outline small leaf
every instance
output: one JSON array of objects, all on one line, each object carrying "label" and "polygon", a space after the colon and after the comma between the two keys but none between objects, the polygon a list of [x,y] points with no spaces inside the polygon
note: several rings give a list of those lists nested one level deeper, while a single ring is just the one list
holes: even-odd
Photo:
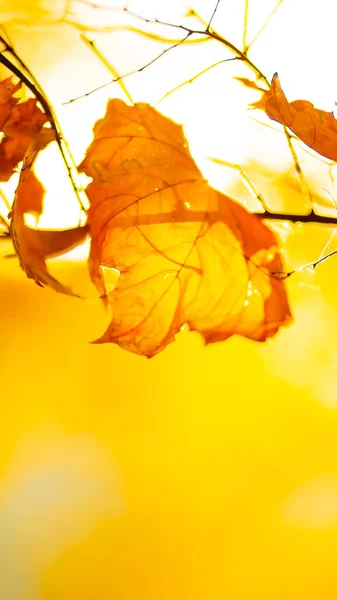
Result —
[{"label": "small leaf", "polygon": [[14,84],[11,77],[0,81],[0,130],[3,130],[4,125],[11,115],[12,110],[14,106],[18,103],[19,99],[13,97],[13,94],[17,92],[20,88],[22,84],[21,82]]},{"label": "small leaf", "polygon": [[13,174],[14,170],[23,159],[27,151],[30,141],[30,137],[18,137],[14,138],[10,137],[4,137],[0,143],[0,181],[8,181]]},{"label": "small leaf", "polygon": [[[106,116],[95,124],[94,139],[79,169],[94,179],[86,189],[90,200],[89,220],[92,238],[89,266],[91,277],[103,298],[112,306],[112,322],[99,342],[113,342],[132,352],[152,356],[164,348],[185,323],[202,334],[207,342],[221,341],[236,333],[257,340],[263,340],[275,334],[281,325],[289,324],[290,316],[284,284],[273,275],[282,271],[282,262],[278,253],[276,236],[255,216],[250,214],[230,198],[212,189],[202,176],[190,154],[181,127],[144,103],[129,107],[120,100],[111,100],[108,105]],[[117,285],[112,291],[110,282],[105,283],[105,274],[110,268],[120,273]]]},{"label": "small leaf", "polygon": [[12,225],[17,216],[23,217],[25,213],[32,212],[38,215],[42,214],[43,204],[44,189],[32,170],[33,164],[37,156],[39,151],[46,147],[49,143],[55,140],[55,133],[53,129],[44,128],[31,139],[29,141],[24,158],[14,202],[12,209]]},{"label": "small leaf", "polygon": [[248,79],[249,78],[239,77],[233,77],[233,79],[235,79],[239,81],[246,87],[262,92],[266,92],[267,90],[264,88],[259,86],[256,81]]},{"label": "small leaf", "polygon": [[46,263],[47,258],[60,255],[69,251],[84,241],[88,234],[88,230],[87,226],[58,231],[52,230],[35,230],[25,225],[23,217],[17,216],[14,227],[12,222],[11,229],[12,237],[15,249],[20,261],[20,265],[25,272],[28,278],[33,279],[39,286],[47,285],[57,292],[69,295],[76,296],[71,289],[63,285],[50,275],[47,268]]},{"label": "small leaf", "polygon": [[20,81],[14,84],[11,76],[0,81],[0,105],[3,105],[12,102],[15,104],[20,100],[13,97],[13,96],[22,86],[22,82]]},{"label": "small leaf", "polygon": [[307,145],[321,155],[333,161],[337,161],[337,121],[334,117],[333,112],[328,112],[315,108],[311,102],[303,100],[288,101],[281,87],[277,73],[273,76],[270,91],[265,91],[261,99],[251,106],[263,109],[270,118],[286,126],[290,129]]},{"label": "small leaf", "polygon": [[[1,114],[2,108],[9,111],[8,118],[2,125],[1,129],[5,133],[5,137],[0,141],[0,181],[8,181],[12,175],[15,169],[25,156],[31,143],[32,138],[35,138],[37,144],[39,143],[41,147],[36,147],[34,157],[39,149],[41,149],[54,138],[54,133],[52,129],[42,128],[49,119],[36,105],[36,99],[30,99],[21,104],[12,107],[11,102],[16,100],[9,97],[6,104],[0,105],[0,125],[1,123],[1,118],[5,113]],[[2,92],[4,99],[6,96],[0,84],[0,101]],[[33,157],[30,162],[34,161]]]},{"label": "small leaf", "polygon": [[[28,142],[24,158],[19,181],[11,213],[11,225],[10,229],[14,247],[22,268],[25,272],[28,278],[33,279],[39,286],[47,285],[58,292],[69,295],[75,295],[70,288],[64,286],[48,273],[46,262],[47,258],[65,253],[83,241],[89,232],[87,226],[58,231],[52,230],[39,230],[28,227],[25,223],[25,213],[41,214],[43,209],[44,188],[36,177],[32,168],[39,151],[55,139],[55,131],[50,128],[43,128],[38,130],[31,139],[27,138]],[[15,142],[23,138],[8,138]],[[37,130],[32,126],[31,131]],[[41,124],[42,119],[36,121]]]},{"label": "small leaf", "polygon": [[44,189],[32,170],[29,170],[24,179],[19,185],[12,213],[11,232],[14,247],[20,261],[20,265],[28,277],[32,279],[39,285],[47,285],[58,292],[70,295],[75,295],[69,288],[64,286],[51,276],[46,265],[46,259],[67,252],[84,240],[88,232],[87,227],[79,227],[61,231],[32,229],[25,224],[24,217],[25,212],[41,212],[43,203]]},{"label": "small leaf", "polygon": [[30,98],[24,102],[16,105],[12,110],[10,117],[3,127],[2,129],[6,136],[11,137],[32,137],[41,131],[42,126],[49,121],[49,117],[40,110],[37,106],[37,100],[34,98]]},{"label": "small leaf", "polygon": [[21,183],[16,200],[16,205],[17,211],[24,215],[25,213],[29,213],[37,215],[41,215],[43,208],[43,203],[44,189],[40,181],[37,179],[33,170],[28,170],[25,175],[25,181]]}]

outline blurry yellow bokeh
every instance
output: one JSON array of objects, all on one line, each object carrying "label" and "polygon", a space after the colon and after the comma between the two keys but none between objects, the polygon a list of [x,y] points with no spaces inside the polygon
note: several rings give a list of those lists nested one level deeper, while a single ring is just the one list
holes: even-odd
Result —
[{"label": "blurry yellow bokeh", "polygon": [[[335,600],[337,596],[337,264],[334,256],[315,269],[302,268],[286,281],[295,322],[266,345],[238,338],[206,347],[198,333],[182,332],[164,352],[150,360],[127,353],[112,345],[89,345],[104,332],[108,318],[88,282],[82,251],[53,263],[51,269],[62,281],[89,293],[86,302],[39,288],[26,278],[15,258],[4,258],[12,250],[10,244],[0,239],[0,366],[1,426],[0,449],[0,600]],[[108,97],[125,97],[117,83],[70,104],[65,102],[109,81],[111,74],[83,40],[83,34],[93,41],[119,75],[139,69],[170,45],[125,28],[129,26],[180,40],[182,31],[142,23],[117,9],[125,4],[114,0],[95,2],[76,0],[0,0],[0,20],[18,53],[35,74],[54,107],[77,164],[91,140],[93,123],[103,115]],[[253,77],[242,61],[223,63],[165,98],[156,108],[184,125],[194,157],[214,186],[249,205],[252,196],[236,170],[223,163],[241,164],[271,208],[299,212],[307,209],[282,132],[246,106],[257,99],[256,91],[244,89],[232,76]],[[335,67],[335,29],[337,6],[330,0],[283,0],[249,0],[246,42],[253,40],[277,4],[281,5],[252,45],[249,56],[269,78],[277,71],[289,99],[308,99],[324,110],[334,110],[337,90]],[[156,104],[167,92],[211,65],[232,55],[214,41],[188,44],[169,51],[152,66],[123,80],[134,100]],[[47,189],[45,224],[57,227],[75,225],[80,212],[57,150],[50,148],[39,159],[37,171]],[[302,267],[337,247],[333,229],[316,225],[279,225],[275,229],[283,242],[287,268]],[[306,178],[321,209],[333,216],[337,194],[327,165],[296,145]],[[221,0],[212,25],[227,39],[241,47],[246,0]],[[129,11],[179,24],[189,8],[180,0],[130,0]],[[207,23],[216,4],[213,0],[197,0],[192,7]],[[201,29],[196,17],[190,23]]]}]

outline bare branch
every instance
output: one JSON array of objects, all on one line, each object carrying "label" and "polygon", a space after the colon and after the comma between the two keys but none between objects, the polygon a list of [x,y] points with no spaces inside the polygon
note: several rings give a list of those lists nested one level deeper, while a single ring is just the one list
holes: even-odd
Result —
[{"label": "bare branch", "polygon": [[[147,23],[154,23],[185,31],[186,35],[181,39],[167,48],[153,59],[143,66],[111,80],[93,89],[86,93],[71,99],[63,103],[64,105],[69,104],[86,97],[114,83],[118,82],[122,79],[143,71],[152,64],[161,58],[164,54],[188,41],[194,35],[203,36],[197,40],[198,42],[212,39],[217,41],[224,45],[232,52],[236,55],[236,58],[246,62],[259,78],[263,79],[269,87],[268,79],[252,61],[248,57],[248,56],[233,44],[221,36],[213,30],[198,30],[192,29],[180,24],[174,24],[156,19],[152,20],[132,12],[126,8],[123,10],[130,15]],[[149,35],[148,33],[137,30],[140,34]]]},{"label": "bare branch", "polygon": [[175,44],[167,48],[141,68],[136,69],[125,74],[114,78],[102,85],[95,88],[84,94],[71,99],[63,103],[63,105],[70,104],[80,99],[87,97],[92,94],[112,84],[120,81],[125,78],[135,74],[143,71],[158,60],[165,54],[171,50],[179,46],[185,42],[193,33],[188,32],[185,37],[181,39]]},{"label": "bare branch", "polygon": [[243,40],[242,44],[243,52],[247,53],[248,48],[246,44],[247,36],[248,19],[249,5],[249,0],[245,0],[244,18],[243,29]]},{"label": "bare branch", "polygon": [[288,278],[292,275],[300,272],[306,269],[311,269],[313,272],[316,268],[316,267],[330,258],[337,254],[337,250],[335,250],[318,259],[317,261],[303,265],[289,272],[283,271],[267,273],[266,274],[276,279],[280,280],[284,280]]},{"label": "bare branch", "polygon": [[[163,36],[152,32],[143,30],[139,28],[129,25],[117,25],[109,27],[109,32],[118,32],[125,31],[138,34],[143,37],[151,39],[152,41],[156,41],[160,43],[175,44],[177,40],[176,38]],[[184,43],[187,45],[195,45],[209,41],[210,40],[206,37],[204,38],[187,39]]]},{"label": "bare branch", "polygon": [[159,99],[154,105],[155,106],[156,106],[161,102],[165,100],[170,95],[186,85],[192,83],[198,78],[215,67],[225,63],[230,62],[241,59],[237,57],[231,57],[233,58],[224,59],[217,62],[213,64],[201,71],[200,71],[194,76],[178,85],[174,88],[172,89]]},{"label": "bare branch", "polygon": [[300,214],[278,213],[273,212],[269,211],[259,212],[254,213],[260,218],[265,220],[278,221],[287,221],[295,223],[305,223],[320,224],[332,226],[337,228],[337,216],[333,217],[322,215],[317,214],[312,210],[305,214]]},{"label": "bare branch", "polygon": [[286,136],[287,141],[288,145],[293,161],[295,170],[298,176],[301,190],[309,206],[312,205],[312,201],[310,192],[309,187],[306,180],[298,159],[293,143],[293,137],[286,126],[283,124],[283,129]]},{"label": "bare branch", "polygon": [[246,51],[247,53],[252,46],[255,42],[256,42],[260,35],[276,13],[283,2],[285,0],[279,0],[276,6],[275,7],[268,16],[261,27],[247,46],[244,46],[245,53]]},{"label": "bare branch", "polygon": [[216,4],[210,19],[207,26],[207,31],[209,31],[210,30],[211,24],[216,13],[220,2],[220,0],[217,0]]},{"label": "bare branch", "polygon": [[[213,29],[209,30],[207,28],[202,30],[193,29],[181,24],[176,24],[156,19],[152,20],[137,14],[129,11],[126,9],[125,11],[132,16],[141,20],[147,23],[154,23],[168,27],[170,27],[184,31],[190,35],[188,36],[195,35],[204,36],[219,42],[227,48],[248,65],[255,73],[258,77],[265,81],[269,87],[269,81],[263,73],[249,58],[246,54],[228,40],[223,37]],[[198,14],[194,12],[193,14],[202,22]]]},{"label": "bare branch", "polygon": [[131,104],[134,104],[133,100],[125,84],[124,83],[124,79],[120,77],[110,63],[98,49],[94,41],[89,39],[82,33],[81,38],[88,46],[94,53],[95,55],[100,61],[108,70],[115,80],[117,80],[123,92]]}]

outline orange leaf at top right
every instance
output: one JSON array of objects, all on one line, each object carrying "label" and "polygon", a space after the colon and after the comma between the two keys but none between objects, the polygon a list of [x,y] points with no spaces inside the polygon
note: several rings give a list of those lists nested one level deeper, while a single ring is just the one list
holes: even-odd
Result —
[{"label": "orange leaf at top right", "polygon": [[328,112],[315,108],[311,102],[303,100],[288,101],[281,87],[277,72],[273,77],[270,90],[265,92],[261,100],[251,106],[263,109],[270,118],[286,126],[294,132],[304,143],[323,156],[333,161],[337,161],[337,122],[332,112]]}]

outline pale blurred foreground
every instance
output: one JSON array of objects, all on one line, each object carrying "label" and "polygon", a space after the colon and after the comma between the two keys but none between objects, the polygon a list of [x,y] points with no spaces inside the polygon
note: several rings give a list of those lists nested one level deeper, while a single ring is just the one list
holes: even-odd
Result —
[{"label": "pale blurred foreground", "polygon": [[[102,333],[108,320],[100,304],[61,296],[28,282],[14,258],[0,260],[2,441],[0,495],[0,600],[172,600],[224,600],[335,600],[337,593],[335,562],[337,547],[337,340],[336,259],[331,258],[313,273],[307,268],[290,278],[288,287],[296,323],[265,346],[237,338],[205,348],[198,334],[181,333],[174,344],[150,362],[109,345],[93,346],[88,343]],[[116,86],[69,105],[62,103],[108,80],[110,75],[79,38],[79,29],[55,21],[62,17],[65,2],[1,1],[0,17],[20,54],[40,79],[57,110],[78,162],[82,157],[95,120],[104,113],[107,96],[123,94]],[[184,124],[195,155],[214,185],[240,191],[221,167],[205,160],[210,156],[237,163],[252,155],[260,164],[261,185],[267,200],[290,207],[299,194],[281,180],[274,184],[271,176],[292,168],[288,157],[278,145],[279,134],[262,129],[233,110],[253,98],[234,85],[229,75],[247,73],[226,65],[172,95],[157,108]],[[307,98],[325,110],[332,110],[336,80],[331,81],[334,42],[330,2],[326,0],[308,7],[305,0],[285,1],[251,53],[269,77],[277,69],[290,98]],[[153,67],[125,81],[135,101],[156,102],[165,92],[224,55],[220,48],[202,44],[168,54]],[[164,47],[130,33],[90,33],[121,74],[143,65]],[[60,159],[47,153],[39,168],[48,189],[49,220],[59,225],[76,223],[77,211]],[[303,265],[318,258],[331,236],[331,230],[316,226],[279,228],[290,267]],[[228,15],[224,7],[213,24],[240,45],[244,2],[238,2]],[[73,20],[82,25],[113,26],[115,15],[72,2]],[[85,285],[83,262],[59,261],[54,269],[74,285]],[[252,31],[257,30],[274,3],[251,2]],[[319,196],[325,186],[334,194],[323,167],[317,175],[308,157],[311,182]],[[182,11],[179,0],[159,7],[165,18],[176,22]],[[155,3],[137,1],[132,8],[161,16]],[[318,32],[324,35],[324,64],[317,62]],[[199,0],[195,7],[208,19],[210,2]],[[1,242],[2,255],[11,249]],[[285,27],[287,32],[288,53],[284,46]],[[317,43],[311,46],[314,31]]]}]

